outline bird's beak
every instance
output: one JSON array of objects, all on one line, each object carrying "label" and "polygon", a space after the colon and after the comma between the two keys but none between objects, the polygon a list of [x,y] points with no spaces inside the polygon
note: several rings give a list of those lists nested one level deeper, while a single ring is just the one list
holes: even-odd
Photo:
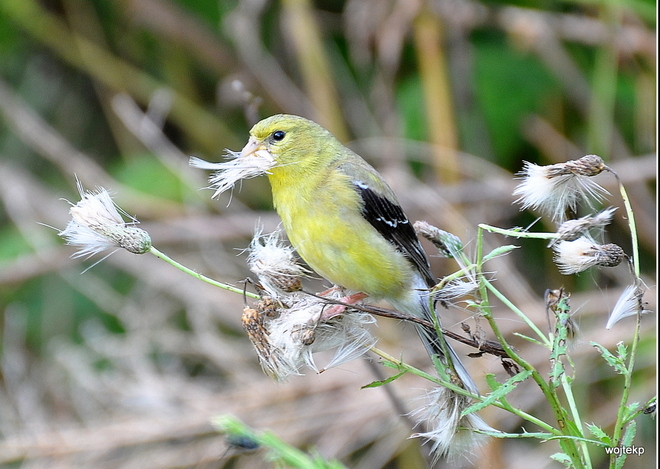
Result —
[{"label": "bird's beak", "polygon": [[262,141],[259,140],[254,137],[250,137],[248,142],[241,151],[240,156],[241,157],[254,156],[258,151],[262,150],[266,150],[266,148]]}]

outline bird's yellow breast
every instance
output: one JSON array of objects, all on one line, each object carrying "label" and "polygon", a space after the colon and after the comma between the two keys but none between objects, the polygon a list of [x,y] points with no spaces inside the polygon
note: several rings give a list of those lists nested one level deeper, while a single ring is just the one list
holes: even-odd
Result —
[{"label": "bird's yellow breast", "polygon": [[312,175],[293,179],[280,168],[275,168],[269,176],[273,192],[274,203],[291,243],[307,264],[319,274],[336,284],[352,290],[361,291],[375,297],[395,298],[403,294],[410,288],[411,272],[409,261],[386,240],[354,209],[362,203],[358,193],[350,188],[350,182],[343,178],[316,178]]}]

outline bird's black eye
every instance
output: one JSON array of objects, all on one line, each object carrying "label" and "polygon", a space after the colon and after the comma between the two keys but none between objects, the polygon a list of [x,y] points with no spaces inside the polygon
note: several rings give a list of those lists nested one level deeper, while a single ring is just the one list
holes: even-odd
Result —
[{"label": "bird's black eye", "polygon": [[279,130],[274,132],[273,132],[272,136],[273,140],[278,141],[282,141],[284,138],[286,134],[284,131]]}]

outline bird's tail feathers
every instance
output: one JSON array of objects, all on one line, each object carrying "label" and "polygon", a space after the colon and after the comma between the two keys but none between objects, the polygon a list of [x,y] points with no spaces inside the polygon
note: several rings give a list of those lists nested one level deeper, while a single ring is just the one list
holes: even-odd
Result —
[{"label": "bird's tail feathers", "polygon": [[[453,389],[441,385],[431,391],[429,405],[420,411],[420,415],[424,415],[424,419],[430,430],[415,435],[426,439],[432,443],[432,452],[436,458],[446,454],[451,460],[454,455],[469,453],[477,443],[478,433],[470,430],[492,430],[474,412],[463,416],[462,412],[469,407],[471,401],[470,397],[457,392]],[[446,339],[442,331],[418,325],[417,330],[430,356],[435,357],[444,369],[439,370],[440,374],[448,377],[451,383],[458,385],[476,395],[480,394],[478,388],[458,356]],[[407,297],[390,303],[397,309],[432,322],[435,314],[430,305],[428,290],[421,287]]]},{"label": "bird's tail feathers", "polygon": [[[452,377],[456,376],[461,381],[464,388],[475,394],[479,394],[477,386],[469,374],[467,370],[456,353],[447,341],[441,331],[437,331],[417,324],[417,330],[427,350],[430,357],[437,356],[441,363],[447,366]],[[396,309],[426,320],[432,323],[435,313],[430,306],[428,289],[425,288],[426,282],[420,274],[415,280],[417,288],[411,291],[411,294],[402,298],[390,299],[390,302]]]},{"label": "bird's tail feathers", "polygon": [[441,362],[455,372],[456,375],[460,380],[465,389],[475,394],[479,394],[477,386],[455,351],[443,336],[439,336],[434,332],[418,325],[418,331],[427,350],[430,356],[437,356]]}]

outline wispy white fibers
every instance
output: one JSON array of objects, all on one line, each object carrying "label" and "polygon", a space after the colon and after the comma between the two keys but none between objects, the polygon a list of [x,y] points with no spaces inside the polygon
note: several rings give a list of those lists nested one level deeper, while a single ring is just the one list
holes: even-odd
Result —
[{"label": "wispy white fibers", "polygon": [[588,155],[582,158],[552,165],[542,166],[527,162],[524,163],[523,170],[518,174],[522,180],[512,194],[520,197],[515,201],[521,204],[521,210],[529,208],[539,211],[551,217],[552,221],[564,222],[567,209],[575,212],[579,202],[585,203],[588,207],[594,208],[594,202],[599,202],[610,193],[590,178],[604,171],[609,169],[600,157],[593,155]]},{"label": "wispy white fibers", "polygon": [[248,155],[244,155],[240,152],[235,152],[227,150],[227,161],[220,163],[213,163],[205,161],[195,157],[190,157],[190,165],[196,168],[214,171],[209,178],[210,188],[214,190],[213,198],[217,197],[228,189],[232,188],[240,180],[259,176],[265,174],[277,164],[271,154],[265,150],[260,150]]},{"label": "wispy white fibers", "polygon": [[418,437],[430,442],[433,455],[437,459],[444,456],[450,461],[463,457],[469,458],[475,448],[479,446],[486,437],[473,430],[497,432],[474,413],[470,413],[461,417],[462,412],[471,404],[468,397],[458,394],[443,386],[438,386],[427,393],[427,405],[413,412],[413,416],[421,418],[430,430],[414,434],[413,437]]},{"label": "wispy white fibers", "polygon": [[79,202],[72,205],[69,211],[71,218],[65,229],[58,234],[70,245],[79,246],[79,251],[72,257],[89,257],[111,248],[120,248],[125,249],[135,254],[143,254],[151,248],[151,239],[147,232],[134,226],[138,221],[130,217],[130,222],[125,222],[122,216],[123,211],[116,206],[107,190],[99,188],[95,191],[85,191],[79,181],[78,188],[81,198]]}]

